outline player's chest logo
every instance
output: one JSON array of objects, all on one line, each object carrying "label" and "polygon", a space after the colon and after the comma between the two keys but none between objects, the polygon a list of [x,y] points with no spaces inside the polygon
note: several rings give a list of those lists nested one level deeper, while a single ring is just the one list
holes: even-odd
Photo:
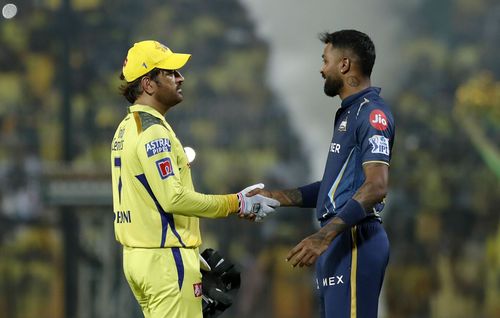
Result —
[{"label": "player's chest logo", "polygon": [[341,122],[338,129],[339,132],[343,132],[347,131],[347,126],[348,120],[347,122],[348,117],[346,116]]},{"label": "player's chest logo", "polygon": [[342,120],[339,125],[338,130],[340,132],[345,132],[347,131],[348,119],[350,112],[349,110],[347,113],[347,114]]}]

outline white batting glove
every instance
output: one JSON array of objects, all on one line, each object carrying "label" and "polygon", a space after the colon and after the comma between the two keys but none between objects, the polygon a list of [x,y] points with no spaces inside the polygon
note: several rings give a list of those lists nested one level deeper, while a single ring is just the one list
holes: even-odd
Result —
[{"label": "white batting glove", "polygon": [[244,189],[237,194],[238,196],[240,207],[239,213],[245,215],[256,214],[256,220],[260,221],[269,214],[275,211],[276,207],[280,206],[280,202],[274,199],[263,196],[259,194],[249,197],[246,196],[247,193],[255,189],[264,189],[264,184],[260,183],[248,187]]}]

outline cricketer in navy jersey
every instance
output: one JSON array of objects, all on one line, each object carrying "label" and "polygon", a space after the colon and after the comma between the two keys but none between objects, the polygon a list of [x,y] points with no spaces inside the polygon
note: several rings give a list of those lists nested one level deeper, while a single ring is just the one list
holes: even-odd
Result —
[{"label": "cricketer in navy jersey", "polygon": [[281,206],[316,207],[317,218],[321,226],[320,230],[304,239],[288,252],[287,261],[294,267],[316,265],[316,286],[319,298],[321,318],[354,317],[378,317],[378,301],[389,257],[389,242],[381,220],[381,213],[385,205],[385,198],[388,190],[389,166],[395,134],[395,124],[391,111],[379,94],[381,90],[372,86],[370,78],[375,59],[375,48],[370,38],[364,33],[354,30],[342,30],[337,32],[321,34],[320,39],[325,45],[323,52],[323,64],[320,73],[325,80],[324,91],[327,96],[339,96],[342,102],[335,115],[333,135],[328,151],[326,166],[321,180],[298,188],[285,190],[253,190],[250,195],[259,194],[279,200]]},{"label": "cricketer in navy jersey", "polygon": [[[388,107],[379,95],[380,88],[370,87],[343,100],[336,114],[333,136],[323,177],[319,185],[316,203],[317,218],[322,226],[326,224],[344,208],[364,182],[363,165],[371,163],[389,164],[394,136],[394,120]],[[316,284],[320,297],[322,317],[377,317],[378,299],[389,254],[389,246],[386,234],[381,224],[380,213],[386,204],[382,201],[375,204],[355,226],[338,236],[316,262]]]}]

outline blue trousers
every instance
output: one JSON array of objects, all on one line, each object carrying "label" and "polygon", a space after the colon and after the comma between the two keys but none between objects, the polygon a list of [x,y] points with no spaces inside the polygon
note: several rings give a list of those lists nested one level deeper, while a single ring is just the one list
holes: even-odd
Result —
[{"label": "blue trousers", "polygon": [[319,257],[316,263],[316,280],[320,301],[320,313],[322,318],[368,318],[377,317],[378,307],[378,301],[386,267],[389,259],[389,242],[385,231],[381,223],[377,220],[367,220],[345,231],[334,239],[327,250]]}]

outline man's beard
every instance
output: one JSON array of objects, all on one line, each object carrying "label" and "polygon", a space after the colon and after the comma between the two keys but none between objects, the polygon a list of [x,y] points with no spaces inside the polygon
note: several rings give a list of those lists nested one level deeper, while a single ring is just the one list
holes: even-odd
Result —
[{"label": "man's beard", "polygon": [[[168,107],[172,107],[178,104],[183,101],[183,94],[181,93],[182,94],[177,93],[177,87],[174,88],[175,92],[173,93],[168,94],[164,92],[159,96],[158,97],[163,105],[168,105]],[[159,88],[163,88],[164,85],[158,81],[156,81],[157,85]]]},{"label": "man's beard", "polygon": [[340,79],[336,79],[329,77],[328,76],[325,80],[324,87],[324,92],[327,96],[332,97],[339,95],[340,91],[343,87],[344,85],[342,80]]}]

